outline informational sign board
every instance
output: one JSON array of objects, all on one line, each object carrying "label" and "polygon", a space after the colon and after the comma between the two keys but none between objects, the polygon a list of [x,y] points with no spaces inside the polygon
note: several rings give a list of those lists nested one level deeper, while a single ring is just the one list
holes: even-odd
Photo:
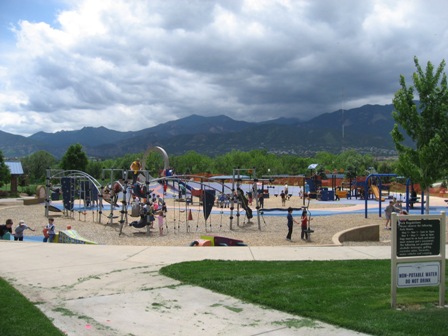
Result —
[{"label": "informational sign board", "polygon": [[392,228],[391,251],[391,304],[392,308],[396,307],[397,288],[402,288],[428,286],[439,286],[439,306],[444,306],[445,302],[445,266],[446,222],[446,215],[443,211],[440,215],[402,215],[392,214],[391,223]]},{"label": "informational sign board", "polygon": [[397,264],[397,287],[400,288],[412,287],[429,286],[438,286],[440,283],[440,262],[430,262],[426,263],[419,263]]},{"label": "informational sign board", "polygon": [[398,222],[397,227],[397,257],[404,257],[419,256],[440,255],[440,220],[436,219],[434,220],[418,219],[412,220],[403,220]]}]

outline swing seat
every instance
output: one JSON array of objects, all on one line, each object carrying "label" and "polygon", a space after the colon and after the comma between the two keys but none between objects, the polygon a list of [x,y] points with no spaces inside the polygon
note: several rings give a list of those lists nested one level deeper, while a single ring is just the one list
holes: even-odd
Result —
[{"label": "swing seat", "polygon": [[145,228],[143,227],[148,226],[148,223],[145,221],[134,221],[130,223],[129,222],[129,226],[131,226],[135,228]]}]

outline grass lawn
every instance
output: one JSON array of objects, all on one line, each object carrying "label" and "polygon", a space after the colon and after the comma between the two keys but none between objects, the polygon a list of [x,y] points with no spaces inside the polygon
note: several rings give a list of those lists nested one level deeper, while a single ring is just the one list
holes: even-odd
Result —
[{"label": "grass lawn", "polygon": [[185,283],[199,286],[243,300],[300,316],[312,318],[357,331],[377,335],[448,335],[448,308],[438,308],[438,287],[398,288],[397,303],[400,308],[396,310],[390,308],[390,260],[330,261],[281,261],[275,262],[253,261],[218,261],[206,260],[198,262],[186,262],[168,266],[161,269],[162,274],[179,280]]},{"label": "grass lawn", "polygon": [[15,336],[51,336],[55,335],[59,336],[64,335],[61,331],[54,326],[51,322],[35,305],[30,302],[21,294],[15,289],[7,283],[4,279],[0,278],[0,335]]}]

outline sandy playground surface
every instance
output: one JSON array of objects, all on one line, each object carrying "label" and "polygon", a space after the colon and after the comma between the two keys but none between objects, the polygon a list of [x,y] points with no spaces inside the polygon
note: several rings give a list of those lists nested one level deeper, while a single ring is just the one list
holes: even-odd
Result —
[{"label": "sandy playground surface", "polygon": [[[235,212],[231,231],[230,226],[230,213],[227,208],[222,214],[212,214],[205,225],[201,209],[197,206],[190,207],[193,220],[186,221],[188,210],[185,212],[185,204],[167,199],[168,210],[162,236],[160,236],[156,220],[148,237],[146,228],[138,229],[128,226],[123,226],[123,233],[119,235],[120,226],[117,217],[111,225],[106,217],[111,211],[104,211],[101,219],[102,223],[98,223],[98,211],[87,211],[85,215],[80,212],[74,211],[72,218],[64,217],[61,213],[49,212],[54,217],[57,230],[65,230],[69,225],[82,236],[99,244],[116,245],[179,246],[187,246],[202,235],[218,235],[242,240],[250,246],[309,245],[333,245],[332,237],[337,233],[347,229],[370,224],[380,224],[380,242],[345,243],[368,245],[379,244],[386,245],[390,244],[390,231],[384,229],[385,218],[370,213],[368,219],[364,218],[364,213],[322,216],[312,217],[311,226],[315,231],[311,237],[311,242],[300,240],[300,226],[295,223],[292,242],[285,241],[287,232],[286,219],[287,211],[283,211],[281,216],[261,216],[260,221],[261,230],[259,230],[257,216],[248,222],[243,213],[239,218],[238,226]],[[42,236],[42,230],[47,222],[44,209],[44,204],[30,205],[25,206],[19,203],[1,203],[0,208],[0,220],[3,224],[7,218],[13,219],[15,228],[21,218],[36,231],[25,230],[25,236]],[[323,202],[311,200],[309,207],[311,214],[314,209],[332,208],[335,210],[364,209],[364,204],[352,205],[335,202]],[[286,206],[282,207],[280,197],[272,197],[265,200],[265,208],[274,208],[301,207],[304,201],[297,196],[293,196],[286,202]],[[296,220],[300,222],[300,211],[296,211],[292,214]],[[128,223],[139,218],[128,216]],[[119,210],[114,210],[114,216],[120,215]],[[375,206],[375,202],[369,201],[369,206]],[[431,197],[432,201],[438,197]],[[215,206],[214,210],[221,210]],[[441,204],[445,204],[441,198]]]}]

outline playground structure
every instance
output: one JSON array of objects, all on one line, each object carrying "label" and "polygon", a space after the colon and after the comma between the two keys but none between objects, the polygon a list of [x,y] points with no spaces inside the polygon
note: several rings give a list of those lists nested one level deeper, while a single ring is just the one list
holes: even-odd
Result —
[{"label": "playground structure", "polygon": [[[365,180],[364,186],[365,214],[365,218],[367,218],[367,204],[369,193],[369,186],[372,191],[375,197],[379,204],[378,211],[379,209],[379,218],[382,214],[382,204],[385,200],[380,192],[383,190],[382,186],[382,182],[381,177],[396,177],[396,174],[384,174],[374,173],[368,175]],[[377,184],[369,183],[370,181],[375,181]]]},{"label": "playground structure", "polygon": [[[127,226],[138,229],[146,229],[146,234],[150,236],[150,230],[158,219],[164,233],[171,231],[175,233],[194,231],[194,215],[196,215],[196,232],[202,231],[199,226],[203,225],[206,233],[222,229],[224,218],[228,219],[229,229],[233,230],[234,222],[239,226],[244,225],[256,217],[258,230],[262,230],[261,218],[265,224],[263,214],[272,211],[286,211],[286,207],[269,209],[263,207],[264,198],[269,197],[269,190],[273,180],[273,176],[257,178],[255,168],[248,169],[234,168],[232,175],[209,177],[211,176],[174,175],[170,169],[168,156],[163,149],[150,147],[145,153],[145,159],[152,151],[162,155],[164,166],[161,176],[154,178],[144,168],[145,160],[134,184],[130,183],[131,171],[126,169],[103,169],[101,183],[84,172],[76,171],[48,170],[46,187],[45,216],[49,217],[49,211],[59,211],[65,216],[74,219],[77,212],[79,219],[91,212],[93,217],[93,221],[102,224],[104,216],[106,225],[119,227],[119,236]],[[314,193],[316,200],[329,201],[340,193],[341,197],[359,197],[366,201],[372,195],[379,201],[379,217],[381,217],[382,188],[381,176],[397,176],[393,174],[377,174],[350,180],[348,191],[343,186],[343,174],[327,174],[327,180],[317,173],[308,176],[279,176],[283,182],[302,188],[303,194],[303,206],[292,208],[296,210],[307,209],[308,215],[312,216],[306,202]],[[56,207],[51,201],[57,201],[62,194],[62,208]],[[166,215],[168,209],[174,213],[169,222]],[[173,205],[167,206],[165,200],[169,198],[174,199]],[[212,224],[211,213],[217,214],[219,210],[220,217],[214,216]],[[255,200],[255,209],[248,203]],[[222,195],[226,201],[220,202]],[[308,226],[308,234],[313,232]],[[119,191],[113,190],[116,184]],[[269,181],[269,185],[265,186],[265,181]],[[322,186],[332,187],[326,190]]]},{"label": "playground structure", "polygon": [[[325,173],[325,179],[318,169],[318,164],[311,164],[308,168],[310,172],[309,177],[299,176],[296,177],[302,186],[303,194],[303,204],[304,206],[306,197],[312,198],[321,201],[334,201],[343,198],[351,199],[352,198],[365,200],[365,216],[367,219],[367,200],[372,199],[378,201],[379,206],[378,211],[380,218],[382,214],[382,203],[391,198],[390,193],[389,186],[382,183],[382,178],[399,177],[395,174],[387,174],[373,173],[366,176],[351,177],[346,178],[344,174],[338,173]],[[409,178],[406,181],[406,191],[403,200],[400,193],[399,203],[403,201],[407,212],[417,203],[421,203],[420,212],[424,214],[424,201],[419,201],[424,199],[423,191],[419,197],[410,193],[410,187],[415,188]],[[263,176],[269,177],[271,182],[272,176]],[[387,196],[382,192],[387,191]]]},{"label": "playground structure", "polygon": [[[101,183],[86,173],[75,170],[47,170],[45,208],[45,216],[50,217],[49,211],[57,212],[68,218],[74,219],[77,212],[79,221],[83,215],[85,222],[87,213],[92,213],[93,222],[102,223],[103,217],[107,219],[105,224],[110,226],[119,224],[119,236],[123,233],[124,227],[145,228],[148,235],[155,222],[155,216],[164,217],[163,222],[167,233],[169,228],[166,218],[167,207],[165,201],[165,197],[174,198],[174,205],[169,209],[175,212],[173,229],[175,233],[180,231],[184,222],[186,232],[192,232],[191,223],[193,219],[193,211],[197,211],[196,231],[199,231],[199,213],[202,209],[206,233],[212,231],[211,214],[218,194],[225,195],[229,202],[229,225],[231,230],[236,217],[236,225],[241,226],[241,215],[244,211],[245,218],[243,224],[250,222],[254,215],[242,188],[242,182],[247,180],[251,184],[250,193],[254,195],[258,227],[261,231],[259,193],[263,193],[263,188],[259,189],[255,169],[233,169],[233,175],[228,178],[232,183],[230,188],[222,179],[220,187],[215,185],[216,179],[203,176],[183,175],[170,175],[169,162],[166,152],[160,147],[150,147],[145,153],[145,158],[153,151],[160,153],[163,157],[164,165],[162,176],[155,178],[151,176],[147,170],[142,169],[138,171],[137,181],[134,185],[129,182],[131,174],[130,170],[113,168],[102,170]],[[224,204],[216,202],[221,209],[220,229],[223,224]],[[251,171],[252,179],[241,174],[246,171]],[[194,208],[194,198],[198,198],[199,207]],[[130,222],[129,217],[138,217],[141,219]],[[57,203],[62,195],[62,204]]]},{"label": "playground structure", "polygon": [[148,157],[151,152],[159,153],[162,156],[164,164],[164,168],[165,172],[169,169],[170,165],[169,164],[169,159],[168,155],[164,149],[162,147],[158,146],[149,146],[147,150],[145,152],[143,156],[142,165],[142,170],[146,170],[145,169],[146,162]]},{"label": "playground structure", "polygon": [[[221,217],[217,213],[221,204],[215,200],[215,205],[212,210],[214,215],[206,223],[201,212],[203,212],[203,200],[198,196],[194,196],[188,191],[179,199],[177,191],[179,188],[178,180],[197,191],[203,189],[215,190],[215,196],[219,196],[219,191],[224,191],[224,193],[232,192],[232,182],[234,175],[227,175],[228,180],[222,181],[220,178],[220,184],[216,181],[216,177],[192,176],[181,176],[159,177],[159,179],[164,179],[171,185],[167,192],[168,215],[164,223],[166,230],[162,233],[167,233],[173,240],[177,240],[176,234],[179,234],[178,240],[185,239],[189,242],[203,235],[214,235],[227,237],[225,232],[229,232],[230,212],[230,205],[228,209],[221,209]],[[341,207],[335,207],[336,203],[328,207],[324,206],[320,209],[315,209],[314,205],[316,205],[320,202],[311,199],[312,204],[311,207],[312,214],[307,208],[309,215],[313,215],[314,221],[308,220],[309,225],[318,232],[320,231],[320,221],[319,216],[326,216],[336,214],[341,214],[356,213],[361,217],[364,211],[363,206],[365,200],[354,200],[341,201]],[[110,238],[101,237],[102,226],[91,223],[90,218],[90,212],[88,212],[88,225],[83,224],[79,232],[86,236],[90,239],[102,243],[116,235],[118,239],[116,243],[121,240],[117,235],[119,226],[119,219],[113,219],[112,223],[106,220],[106,224],[103,217],[103,223],[105,227],[104,233]],[[238,207],[236,202],[241,202],[235,197],[233,225],[236,231],[228,237],[247,240],[252,244],[252,241],[243,235],[257,229],[255,218],[255,207],[256,203],[251,207],[253,212],[253,220],[254,224],[246,224],[247,218],[240,203],[240,221],[244,221],[241,227],[236,228],[235,224],[237,217],[235,214]],[[274,228],[268,220],[269,216],[284,217],[285,207],[271,209],[274,207],[280,207],[279,199],[274,200],[267,200],[267,204],[265,209],[260,208],[260,216],[263,222],[265,218],[269,225],[261,228],[269,232]],[[296,207],[295,216],[299,215],[302,209],[300,206],[302,200],[298,197],[300,189],[297,183],[294,187],[292,181],[288,181],[289,189],[294,196],[289,204]],[[148,231],[148,225],[146,224],[138,230],[134,229],[125,225],[122,226],[124,237],[142,237],[137,239],[140,241]],[[244,175],[244,171],[240,171],[241,185],[238,187],[246,193],[252,190],[253,186],[253,180],[248,176]],[[390,191],[395,190],[390,196],[402,200],[401,195],[397,194],[405,189],[403,184],[400,189],[394,188],[395,183],[400,187],[399,183],[395,182],[391,183],[385,179],[381,182],[391,186]],[[105,171],[103,184],[107,185],[110,180],[114,181],[121,175],[121,171],[117,170],[112,178],[110,176],[110,171]],[[378,201],[369,200],[369,212],[370,216],[378,214]],[[103,215],[108,216],[110,203],[104,201],[105,210]],[[120,219],[121,203],[117,202],[120,206],[114,208],[114,212]],[[314,236],[314,233],[310,232],[309,240],[319,240],[321,235]],[[262,182],[258,180],[256,189],[263,190],[267,186],[262,186]],[[129,223],[134,219],[131,215],[132,209],[128,203],[129,219]],[[153,185],[150,185],[150,189],[157,185],[162,191],[162,184],[156,181]],[[153,238],[157,231],[151,230],[149,235]],[[237,190],[237,181],[235,178],[233,189]],[[76,200],[75,205],[80,204],[82,207],[84,202]],[[89,230],[99,233],[94,235],[88,234]],[[275,184],[275,189],[281,189],[282,185]],[[209,180],[215,179],[215,183],[208,183]],[[95,228],[89,229],[89,226],[94,224]],[[194,202],[189,202],[189,198],[193,198]],[[277,229],[282,230],[283,226],[280,225]],[[242,235],[234,234],[241,231]],[[122,193],[118,199],[122,200]],[[338,208],[334,211],[329,208]],[[346,205],[355,205],[356,209],[351,206]],[[74,214],[78,212],[75,207]],[[166,238],[161,238],[161,243]],[[152,244],[158,244],[155,240]],[[238,176],[237,171],[234,176]],[[126,198],[130,194],[126,193]],[[306,201],[311,201],[307,197]],[[226,182],[224,187],[221,185]],[[175,186],[172,189],[173,182]],[[155,215],[156,219],[157,224],[157,215]],[[159,241],[157,237],[154,238]]]},{"label": "playground structure", "polygon": [[[83,208],[86,209],[92,204],[101,205],[98,202],[100,198],[100,190],[101,184],[95,179],[86,173],[76,170],[67,170],[69,171],[47,169],[46,176],[46,183],[45,212],[45,216],[49,218],[49,211],[62,212],[67,217],[74,217],[75,205],[75,199],[83,203]],[[62,193],[63,209],[59,209],[51,205],[51,200],[58,200]],[[58,187],[54,187],[53,181],[57,182]]]}]

